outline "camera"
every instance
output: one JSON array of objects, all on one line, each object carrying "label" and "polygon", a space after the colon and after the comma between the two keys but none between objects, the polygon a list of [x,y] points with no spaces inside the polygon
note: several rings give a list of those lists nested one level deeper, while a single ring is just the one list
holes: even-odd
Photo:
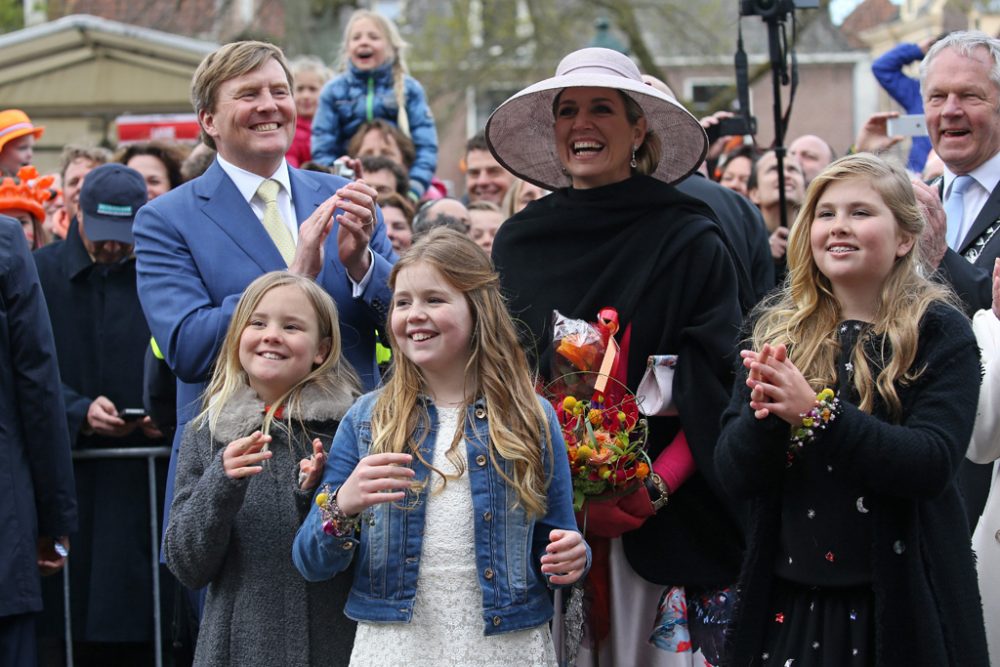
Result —
[{"label": "camera", "polygon": [[745,117],[739,116],[720,119],[719,123],[708,127],[706,133],[711,144],[721,137],[728,136],[738,136],[750,134],[755,134],[756,130],[750,124]]},{"label": "camera", "polygon": [[356,175],[354,170],[350,168],[347,158],[339,158],[332,164],[332,173],[348,180],[354,180]]},{"label": "camera", "polygon": [[797,9],[815,9],[819,7],[819,0],[740,0],[740,16],[759,16],[765,19],[778,17],[792,13]]}]

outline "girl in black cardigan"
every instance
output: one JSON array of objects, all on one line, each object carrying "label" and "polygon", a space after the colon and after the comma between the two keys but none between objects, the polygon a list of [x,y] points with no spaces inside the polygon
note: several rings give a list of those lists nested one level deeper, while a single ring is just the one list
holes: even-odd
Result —
[{"label": "girl in black cardigan", "polygon": [[977,352],[969,323],[950,303],[950,294],[918,273],[920,236],[924,223],[905,173],[873,156],[861,153],[838,160],[814,180],[788,241],[789,276],[784,289],[754,312],[741,375],[725,415],[717,456],[719,476],[733,495],[749,504],[751,515],[736,621],[728,639],[730,665],[988,665],[983,623],[967,527],[955,477],[970,438],[979,383]]}]

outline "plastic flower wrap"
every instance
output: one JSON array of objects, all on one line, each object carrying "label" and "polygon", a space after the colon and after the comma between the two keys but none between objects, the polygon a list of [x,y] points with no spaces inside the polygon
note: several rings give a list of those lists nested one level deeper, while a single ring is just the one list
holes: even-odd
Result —
[{"label": "plastic flower wrap", "polygon": [[553,351],[551,365],[552,381],[544,391],[556,411],[567,448],[573,483],[575,510],[580,511],[587,499],[607,499],[631,493],[650,472],[650,462],[645,450],[647,423],[640,416],[635,396],[613,377],[618,361],[613,335],[617,330],[617,312],[608,307],[599,312],[597,324],[566,318],[556,311],[553,315]]}]

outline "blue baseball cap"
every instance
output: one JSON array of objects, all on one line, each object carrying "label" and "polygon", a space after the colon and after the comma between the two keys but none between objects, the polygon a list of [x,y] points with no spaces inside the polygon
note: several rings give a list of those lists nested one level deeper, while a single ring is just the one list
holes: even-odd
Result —
[{"label": "blue baseball cap", "polygon": [[115,241],[131,245],[135,243],[131,227],[138,209],[147,202],[147,188],[143,177],[138,171],[117,163],[110,163],[98,167],[87,173],[80,195],[80,205],[86,237],[92,241]]}]

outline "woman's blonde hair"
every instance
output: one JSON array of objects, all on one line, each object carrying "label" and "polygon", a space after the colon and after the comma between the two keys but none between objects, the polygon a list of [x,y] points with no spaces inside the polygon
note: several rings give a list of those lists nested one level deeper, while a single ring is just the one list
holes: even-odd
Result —
[{"label": "woman's blonde hair", "polygon": [[[488,420],[489,442],[483,443],[492,464],[503,480],[516,491],[518,502],[531,516],[545,515],[548,481],[543,465],[543,449],[552,461],[552,442],[548,435],[546,416],[536,396],[527,360],[520,346],[514,325],[499,291],[499,279],[488,256],[466,236],[446,228],[434,228],[402,255],[390,274],[390,286],[394,289],[401,271],[422,264],[435,269],[447,283],[463,294],[471,313],[472,325],[465,376],[470,384],[467,401],[484,400]],[[372,453],[408,451],[447,481],[447,477],[425,459],[415,438],[419,424],[429,424],[429,416],[420,395],[425,389],[420,368],[402,353],[389,326],[389,339],[393,354],[393,367],[372,411]],[[461,459],[456,453],[465,429],[463,422],[457,430],[447,456],[462,475]]]},{"label": "woman's blonde hair", "polygon": [[[339,320],[336,307],[331,297],[311,279],[285,271],[275,271],[264,274],[250,283],[243,293],[232,316],[216,362],[212,377],[204,393],[202,411],[194,420],[199,422],[207,418],[210,430],[214,433],[227,404],[241,390],[249,385],[249,379],[240,362],[239,353],[240,339],[258,305],[266,294],[273,289],[290,286],[298,288],[306,296],[316,317],[319,341],[329,341],[329,351],[322,363],[315,365],[309,373],[267,408],[261,429],[266,435],[273,423],[281,423],[282,428],[290,431],[291,415],[303,415],[302,392],[306,386],[316,386],[326,397],[341,397],[347,389],[350,394],[358,395],[360,383],[355,372],[342,356]],[[285,406],[283,423],[274,421],[281,406]]]},{"label": "woman's blonde hair", "polygon": [[363,9],[358,9],[351,14],[346,25],[342,40],[342,46],[338,64],[338,71],[347,71],[350,60],[349,49],[351,33],[356,22],[362,19],[367,19],[373,22],[382,33],[390,48],[387,54],[393,61],[392,71],[394,92],[398,107],[398,113],[396,121],[398,127],[406,136],[410,136],[410,129],[406,107],[405,78],[409,71],[405,59],[405,52],[409,45],[402,38],[395,23],[386,17],[374,11]]},{"label": "woman's blonde hair", "polygon": [[894,419],[901,418],[901,404],[894,384],[907,384],[919,377],[923,369],[911,369],[917,353],[920,320],[932,303],[940,301],[955,305],[956,299],[948,289],[924,277],[919,240],[925,224],[908,178],[902,168],[866,152],[844,157],[834,162],[813,180],[789,236],[787,250],[788,275],[783,290],[757,308],[758,315],[752,334],[753,349],[759,349],[766,343],[787,345],[790,358],[815,390],[835,385],[837,378],[835,366],[839,349],[837,326],[841,318],[840,308],[829,280],[819,269],[812,254],[811,229],[819,200],[831,183],[860,179],[875,189],[895,218],[900,235],[914,241],[910,250],[896,261],[882,287],[869,335],[881,338],[881,347],[873,351],[876,377],[865,353],[865,337],[861,337],[852,352],[854,385],[860,398],[860,409],[870,413],[875,405],[875,388]]}]

